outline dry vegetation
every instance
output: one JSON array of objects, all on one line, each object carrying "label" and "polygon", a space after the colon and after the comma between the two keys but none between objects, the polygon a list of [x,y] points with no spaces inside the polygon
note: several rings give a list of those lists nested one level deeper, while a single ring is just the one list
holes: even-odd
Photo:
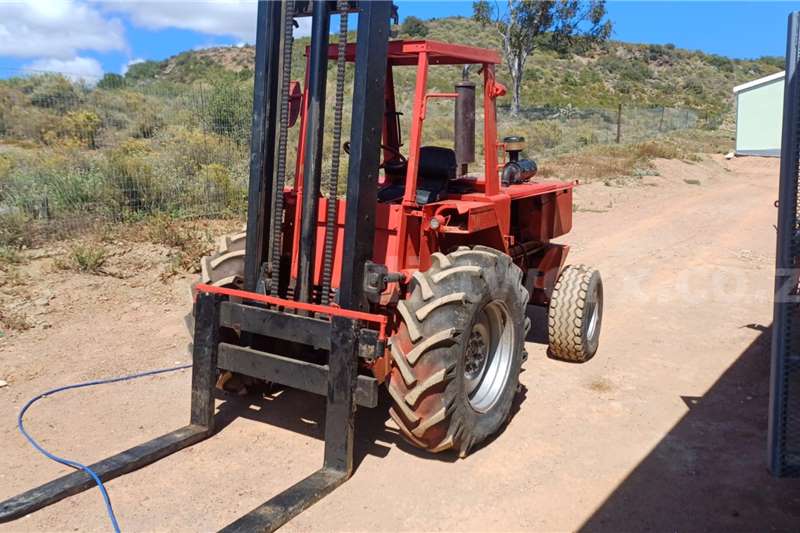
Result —
[{"label": "dry vegetation", "polygon": [[633,180],[656,171],[651,162],[655,159],[676,159],[688,162],[697,162],[705,153],[727,153],[732,146],[731,133],[723,130],[707,131],[699,130],[676,133],[661,139],[631,144],[593,145],[569,154],[557,156],[543,161],[540,166],[539,177],[569,180],[578,180],[582,182],[603,181],[609,184],[629,183]]},{"label": "dry vegetation", "polygon": [[[161,62],[135,64],[125,77],[109,74],[95,87],[74,83],[56,74],[0,80],[0,320],[3,330],[20,330],[36,323],[18,306],[31,282],[20,269],[46,241],[49,266],[54,272],[126,278],[135,269],[157,264],[162,279],[197,268],[200,258],[211,249],[212,236],[239,229],[246,204],[253,49],[232,47],[186,52]],[[696,161],[698,154],[728,152],[732,145],[732,133],[724,125],[730,122],[730,86],[779,69],[774,57],[744,62],[664,46],[633,45],[613,42],[596,47],[578,43],[571,51],[540,47],[527,73],[522,99],[531,107],[520,117],[509,116],[501,99],[498,114],[498,135],[523,134],[528,140],[527,156],[539,160],[541,177],[627,185],[654,171],[653,159],[667,158]],[[496,36],[466,18],[448,18],[424,23],[428,38],[497,48]],[[432,102],[425,123],[424,144],[452,146],[452,102]],[[431,90],[448,91],[461,75],[459,67],[434,66],[428,79]],[[412,90],[397,91],[402,130],[409,131]],[[308,39],[297,39],[292,77],[301,80],[304,62],[299,59]],[[413,87],[414,69],[396,68],[396,87]],[[613,144],[616,131],[616,103],[625,101],[621,144]],[[132,251],[142,247],[158,251],[159,261],[150,264]],[[299,127],[290,129],[290,147],[296,144]],[[351,92],[353,68],[347,68],[347,93]],[[326,135],[325,154],[332,153],[331,135]],[[331,70],[329,97],[333,99],[334,74]],[[345,132],[349,127],[349,106],[345,111]],[[322,174],[327,177],[329,160],[325,158]],[[670,109],[662,106],[688,106],[692,109]],[[342,175],[347,169],[346,155],[341,164]],[[294,168],[293,149],[287,167]],[[484,139],[477,135],[479,154]],[[501,81],[506,72],[498,67]]]}]

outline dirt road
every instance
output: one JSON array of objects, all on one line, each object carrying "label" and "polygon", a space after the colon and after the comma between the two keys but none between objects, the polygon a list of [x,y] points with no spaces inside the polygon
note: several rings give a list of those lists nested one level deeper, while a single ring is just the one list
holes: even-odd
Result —
[{"label": "dirt road", "polygon": [[[606,305],[600,351],[590,363],[575,366],[546,359],[544,345],[532,341],[513,418],[501,435],[465,460],[421,454],[404,444],[382,410],[360,411],[357,420],[357,470],[352,480],[286,526],[286,530],[362,530],[708,531],[796,531],[800,524],[800,480],[775,480],[764,469],[767,407],[777,161],[766,159],[712,159],[700,163],[658,162],[659,174],[626,189],[594,184],[579,189],[570,261],[597,265],[604,276]],[[0,390],[0,498],[5,498],[66,471],[38,457],[15,431],[15,414],[26,399],[47,388],[80,380],[187,362],[182,322],[189,278],[166,285],[157,280],[153,265],[143,258],[139,274],[127,279],[47,273],[45,257],[28,265],[31,277],[45,271],[30,305],[41,305],[47,325],[0,341],[0,377],[10,384]],[[124,531],[190,531],[218,529],[319,467],[321,462],[323,399],[292,391],[261,400],[232,399],[219,405],[224,427],[217,437],[107,484]],[[189,374],[181,373],[71,393],[43,401],[29,414],[29,429],[53,450],[88,463],[177,427],[187,422]],[[4,530],[109,530],[99,494],[93,489],[6,526]],[[534,316],[534,340],[541,339],[541,316]]]}]

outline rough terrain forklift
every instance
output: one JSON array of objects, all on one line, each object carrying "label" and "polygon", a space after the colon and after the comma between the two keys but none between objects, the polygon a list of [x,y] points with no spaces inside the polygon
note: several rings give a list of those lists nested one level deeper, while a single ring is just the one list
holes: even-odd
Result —
[{"label": "rough terrain forklift", "polygon": [[[384,385],[392,403],[390,415],[408,442],[432,452],[452,450],[462,456],[500,430],[510,414],[524,360],[528,305],[547,307],[549,356],[578,363],[590,359],[597,349],[602,313],[602,283],[598,271],[584,266],[564,266],[568,246],[551,242],[571,229],[573,183],[533,181],[537,165],[520,154],[526,149],[522,137],[496,138],[496,101],[506,90],[494,77],[500,58],[496,51],[423,40],[389,42],[390,22],[397,14],[390,2],[291,1],[259,3],[247,231],[221,239],[218,252],[202,261],[202,279],[195,289],[191,419],[187,426],[90,466],[104,481],[130,472],[214,434],[215,390],[237,376],[301,389],[327,397],[324,467],[228,526],[229,531],[274,530],[345,481],[352,473],[355,406],[377,407],[379,386]],[[94,485],[87,473],[74,472],[0,504],[0,521],[12,520]],[[454,100],[453,146],[424,145],[424,118],[431,98]],[[416,69],[408,147],[403,144],[392,73],[401,68]],[[304,86],[291,80],[293,28],[296,17],[312,17]],[[330,170],[323,195],[323,140],[328,62],[336,61]],[[427,79],[430,66],[463,65],[463,78],[451,92],[429,92]],[[346,64],[354,63],[350,138],[341,142]],[[294,175],[289,177],[287,156],[288,132],[300,122]],[[483,172],[469,171],[476,160],[476,114],[483,117]],[[342,150],[349,155],[345,196],[340,198],[338,177]],[[339,14],[339,43],[329,44],[330,16]],[[358,16],[356,43],[347,44],[347,18]],[[476,113],[478,95],[483,109]]]}]

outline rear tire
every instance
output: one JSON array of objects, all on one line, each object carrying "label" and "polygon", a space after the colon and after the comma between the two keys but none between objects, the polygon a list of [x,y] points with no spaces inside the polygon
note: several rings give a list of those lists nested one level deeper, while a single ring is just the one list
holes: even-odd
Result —
[{"label": "rear tire", "polygon": [[[221,236],[216,240],[216,251],[212,254],[201,259],[201,271],[199,280],[191,285],[193,297],[196,285],[200,283],[220,287],[239,289],[243,289],[244,275],[244,261],[246,237],[246,233],[243,231],[239,233]],[[242,395],[247,394],[248,388],[252,386],[258,381],[252,378],[227,371],[219,373],[216,385],[217,388]],[[194,336],[194,320],[193,313],[189,313],[186,318],[187,325],[190,335]],[[233,337],[239,337],[232,331],[224,334]],[[192,346],[191,342],[189,346],[191,352]],[[232,337],[229,341],[236,341]]]},{"label": "rear tire", "polygon": [[433,265],[428,271],[415,273],[406,299],[398,302],[399,330],[390,340],[393,367],[387,386],[393,403],[389,413],[406,439],[416,446],[434,452],[456,449],[462,457],[501,428],[509,416],[516,391],[524,352],[525,310],[529,295],[522,283],[522,272],[507,255],[490,248],[478,246],[473,248],[463,247],[450,254],[433,253]]},{"label": "rear tire", "polygon": [[217,248],[216,252],[201,259],[201,273],[199,282],[205,284],[221,287],[236,288],[242,288],[244,276],[244,263],[246,232],[241,232],[236,234],[223,236],[217,239]]},{"label": "rear tire", "polygon": [[548,355],[552,358],[571,362],[582,363],[592,358],[598,349],[603,307],[603,285],[599,271],[585,265],[572,265],[564,268],[556,283],[548,309],[548,330],[549,342]]}]

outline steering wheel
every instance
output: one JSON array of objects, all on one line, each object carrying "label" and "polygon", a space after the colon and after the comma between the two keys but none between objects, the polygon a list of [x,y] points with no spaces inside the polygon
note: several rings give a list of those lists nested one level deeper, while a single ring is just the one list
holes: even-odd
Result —
[{"label": "steering wheel", "polygon": [[[407,162],[407,158],[396,148],[387,145],[381,144],[380,147],[382,150],[387,151],[397,156],[391,159],[382,161],[379,166],[380,170],[384,168],[387,162],[396,160],[403,164]],[[343,142],[343,149],[346,154],[350,155],[350,141]]]}]

